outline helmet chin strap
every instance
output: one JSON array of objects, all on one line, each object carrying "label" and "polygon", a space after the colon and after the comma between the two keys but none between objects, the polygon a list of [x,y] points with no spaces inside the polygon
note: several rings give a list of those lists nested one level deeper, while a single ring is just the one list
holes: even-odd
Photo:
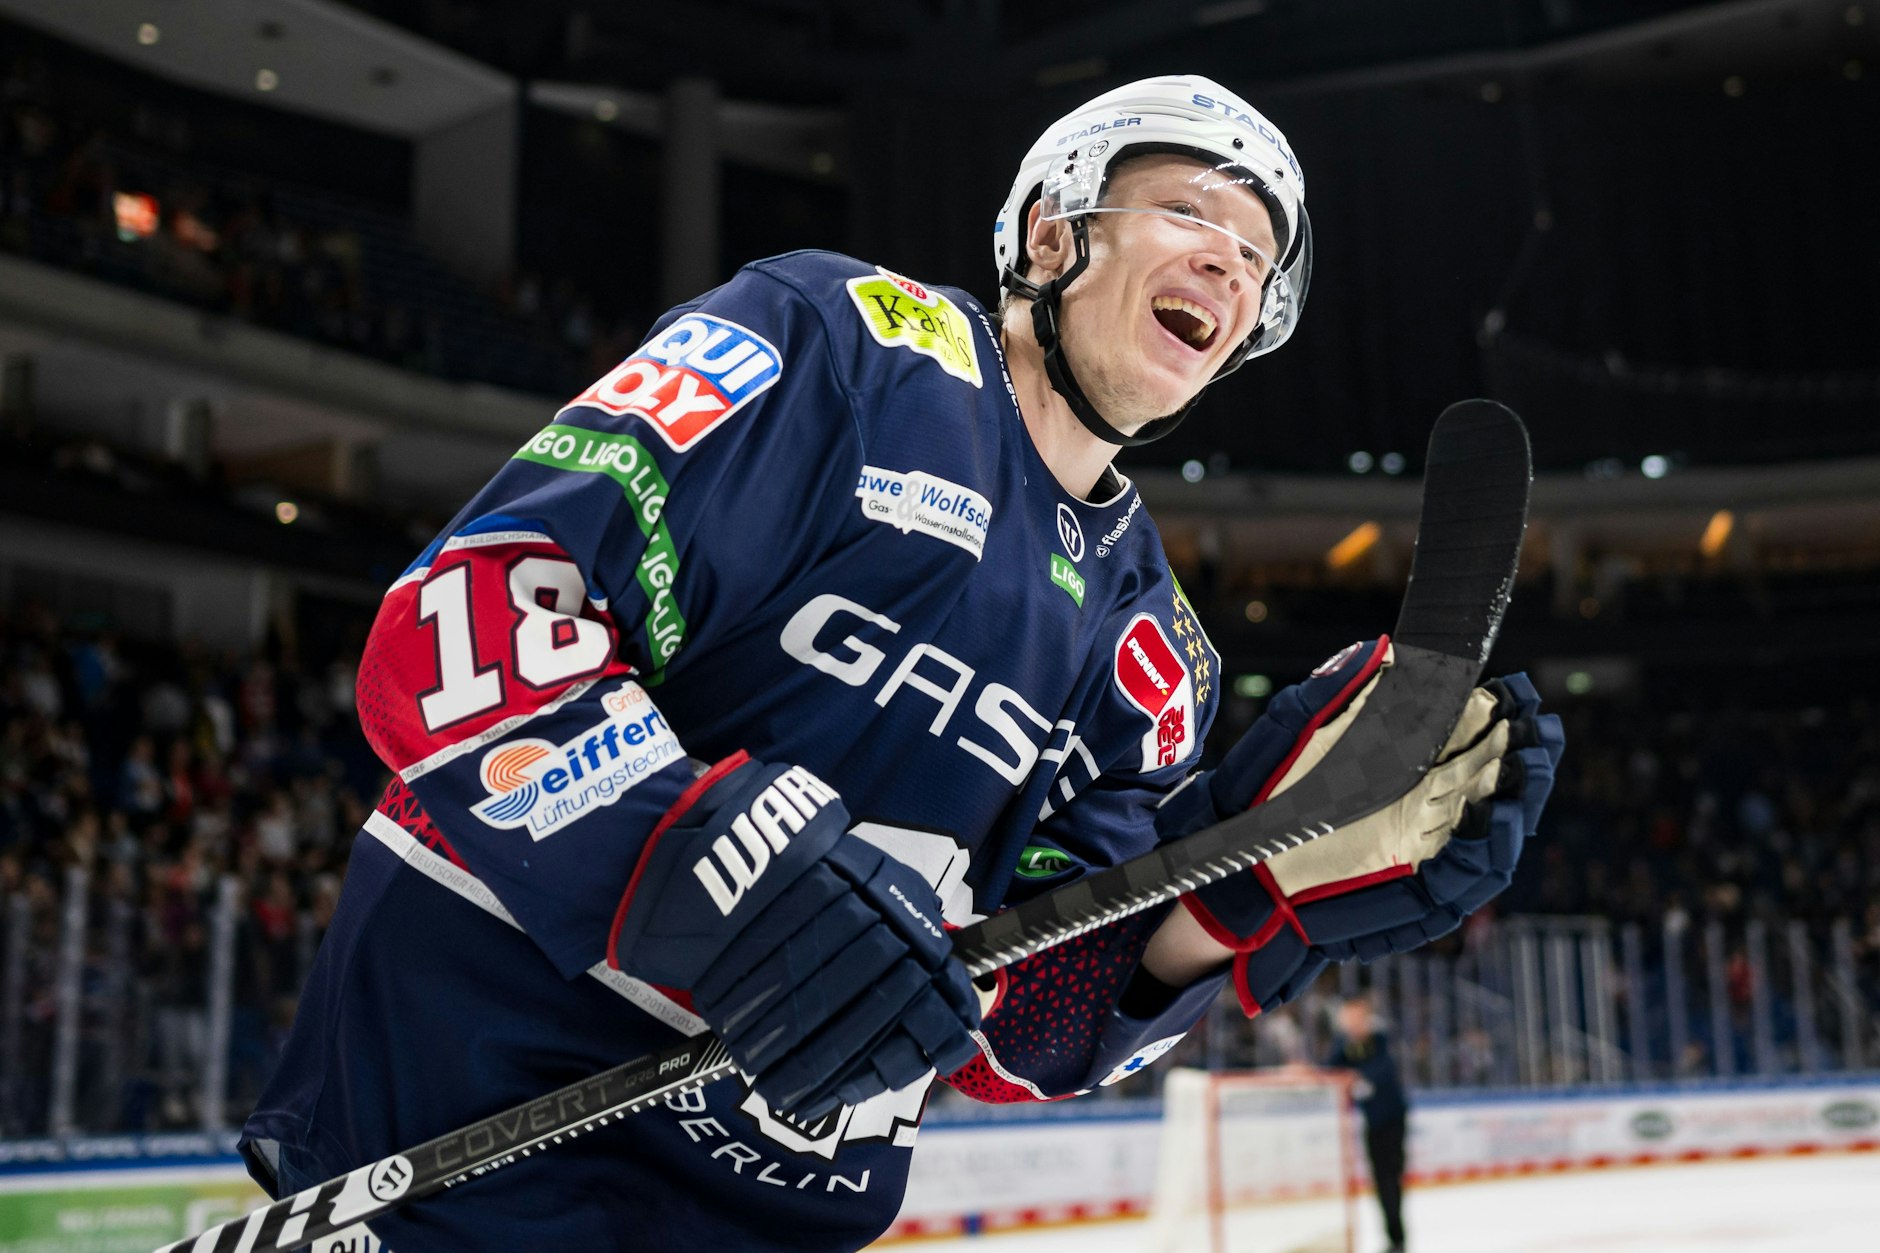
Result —
[{"label": "helmet chin strap", "polygon": [[1054,390],[1062,396],[1082,425],[1096,438],[1116,446],[1131,447],[1149,444],[1171,433],[1200,399],[1200,391],[1176,412],[1145,424],[1135,436],[1124,433],[1105,420],[1080,386],[1063,351],[1059,322],[1061,294],[1089,265],[1088,224],[1082,216],[1071,219],[1074,253],[1073,264],[1062,274],[1042,284],[1033,283],[1008,265],[1002,277],[1004,286],[1030,299],[1033,330],[1043,352],[1047,376]]}]

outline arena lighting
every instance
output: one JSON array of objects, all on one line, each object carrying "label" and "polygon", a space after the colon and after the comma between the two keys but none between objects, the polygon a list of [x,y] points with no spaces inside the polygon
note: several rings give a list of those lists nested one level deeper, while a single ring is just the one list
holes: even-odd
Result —
[{"label": "arena lighting", "polygon": [[262,68],[257,71],[255,78],[255,87],[262,92],[272,92],[279,86],[279,76],[275,71],[269,68]]},{"label": "arena lighting", "polygon": [[1700,551],[1706,558],[1714,558],[1721,552],[1733,529],[1734,519],[1732,511],[1726,509],[1716,511],[1709,521],[1700,541]]},{"label": "arena lighting", "polygon": [[1670,466],[1669,459],[1661,455],[1654,454],[1643,457],[1640,467],[1644,476],[1649,479],[1661,479],[1668,473]]},{"label": "arena lighting", "polygon": [[1386,452],[1379,461],[1379,466],[1386,475],[1399,475],[1405,470],[1407,463],[1403,454],[1396,452]]},{"label": "arena lighting", "polygon": [[274,512],[278,522],[284,525],[292,524],[299,516],[299,508],[295,502],[283,500],[276,504]]},{"label": "arena lighting", "polygon": [[1251,623],[1257,624],[1265,621],[1269,614],[1269,609],[1264,601],[1256,599],[1248,602],[1244,611],[1246,619]]},{"label": "arena lighting", "polygon": [[142,46],[153,46],[161,39],[161,33],[159,27],[153,23],[146,22],[139,25],[136,35],[137,41]]},{"label": "arena lighting", "polygon": [[1331,548],[1327,555],[1327,563],[1333,569],[1342,569],[1354,563],[1374,546],[1381,536],[1381,527],[1374,521],[1367,521],[1356,528]]},{"label": "arena lighting", "polygon": [[1271,678],[1262,674],[1244,674],[1236,677],[1233,684],[1233,689],[1236,696],[1247,698],[1262,698],[1270,695],[1273,689]]},{"label": "arena lighting", "polygon": [[1195,483],[1201,481],[1205,474],[1205,466],[1198,460],[1192,459],[1184,462],[1181,468],[1181,475],[1186,482]]},{"label": "arena lighting", "polygon": [[161,215],[159,201],[146,193],[118,191],[113,194],[113,209],[118,238],[126,243],[147,238],[155,233],[160,223]]},{"label": "arena lighting", "polygon": [[593,106],[593,113],[596,119],[604,123],[611,122],[617,118],[619,113],[618,104],[612,99],[603,98],[596,101]]},{"label": "arena lighting", "polygon": [[1594,681],[1591,674],[1585,671],[1574,671],[1567,675],[1565,681],[1566,690],[1573,695],[1583,695],[1588,693],[1594,688]]},{"label": "arena lighting", "polygon": [[1371,453],[1364,450],[1358,450],[1350,454],[1347,460],[1348,468],[1354,473],[1361,474],[1369,472],[1375,463]]}]

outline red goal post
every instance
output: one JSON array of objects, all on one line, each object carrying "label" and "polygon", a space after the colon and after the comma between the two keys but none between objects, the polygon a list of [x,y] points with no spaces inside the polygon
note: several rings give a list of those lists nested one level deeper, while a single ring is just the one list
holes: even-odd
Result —
[{"label": "red goal post", "polygon": [[1168,1253],[1352,1253],[1357,1179],[1356,1144],[1351,1071],[1291,1067],[1271,1070],[1212,1072],[1178,1068],[1169,1073],[1164,1090],[1164,1117],[1155,1193],[1151,1208],[1152,1249]]}]

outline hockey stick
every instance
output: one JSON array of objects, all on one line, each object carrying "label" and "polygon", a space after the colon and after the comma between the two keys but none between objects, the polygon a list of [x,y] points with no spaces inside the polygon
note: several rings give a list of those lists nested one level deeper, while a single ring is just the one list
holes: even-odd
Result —
[{"label": "hockey stick", "polygon": [[[1361,713],[1320,764],[1290,789],[1254,809],[955,932],[955,956],[974,975],[984,974],[1267,859],[1375,811],[1403,795],[1430,766],[1478,681],[1508,601],[1525,526],[1530,467],[1526,432],[1514,414],[1492,402],[1477,399],[1449,406],[1431,434],[1415,560],[1393,639],[1395,658]],[[723,1043],[703,1033],[358,1169],[161,1249],[157,1253],[247,1253],[293,1249],[539,1152],[736,1071]]]}]

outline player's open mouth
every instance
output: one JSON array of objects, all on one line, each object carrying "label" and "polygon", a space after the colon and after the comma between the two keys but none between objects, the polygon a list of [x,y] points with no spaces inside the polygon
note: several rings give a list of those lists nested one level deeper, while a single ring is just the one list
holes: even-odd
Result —
[{"label": "player's open mouth", "polygon": [[1214,315],[1201,305],[1177,296],[1159,295],[1151,299],[1151,309],[1158,322],[1170,333],[1197,352],[1205,351],[1213,340],[1217,327]]}]

